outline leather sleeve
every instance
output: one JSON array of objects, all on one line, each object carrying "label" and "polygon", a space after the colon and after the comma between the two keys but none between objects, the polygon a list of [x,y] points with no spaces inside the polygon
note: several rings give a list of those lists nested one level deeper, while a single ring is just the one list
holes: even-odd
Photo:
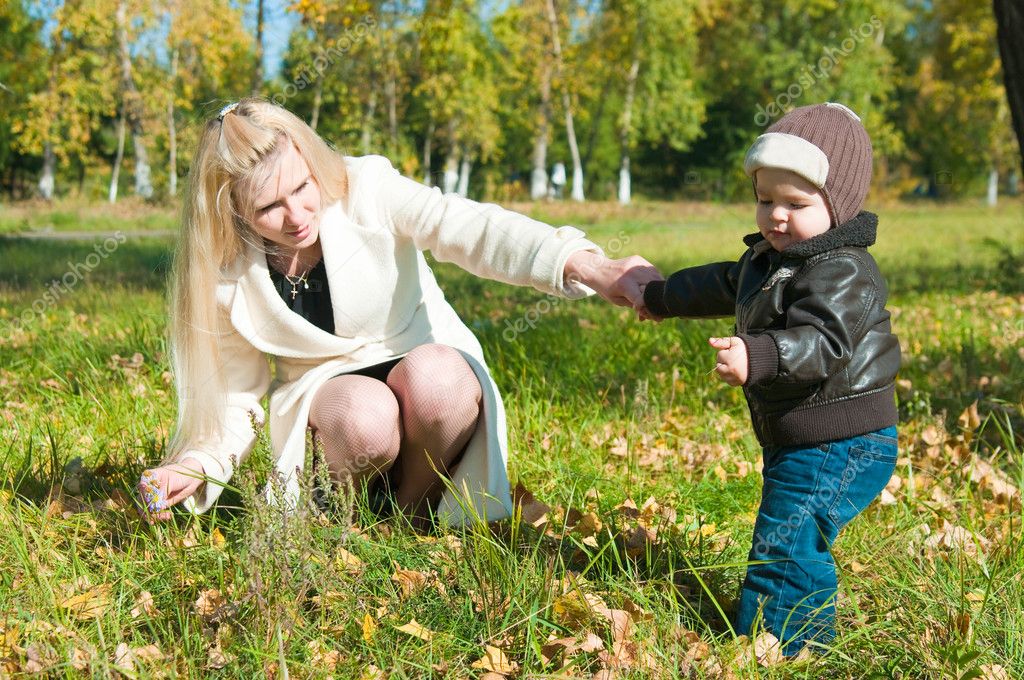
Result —
[{"label": "leather sleeve", "polygon": [[680,270],[669,276],[666,281],[649,283],[644,290],[644,305],[653,313],[663,317],[712,318],[731,316],[735,313],[737,282],[740,262],[720,262]]},{"label": "leather sleeve", "polygon": [[882,289],[871,273],[876,270],[866,252],[861,255],[846,253],[824,259],[805,271],[789,284],[785,329],[766,331],[755,336],[740,334],[747,346],[750,363],[747,385],[772,382],[794,384],[821,382],[841,370],[849,363],[854,349],[872,325],[872,311],[879,306],[878,298]]}]

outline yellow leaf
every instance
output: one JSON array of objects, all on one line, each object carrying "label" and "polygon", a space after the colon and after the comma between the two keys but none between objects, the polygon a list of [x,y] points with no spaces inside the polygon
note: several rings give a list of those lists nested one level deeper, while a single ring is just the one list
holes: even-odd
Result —
[{"label": "yellow leaf", "polygon": [[65,599],[57,605],[66,610],[78,620],[88,620],[98,618],[110,605],[110,586],[104,584]]},{"label": "yellow leaf", "polygon": [[378,626],[374,619],[369,614],[365,614],[362,620],[362,633],[364,641],[370,642]]},{"label": "yellow leaf", "polygon": [[504,675],[515,673],[518,669],[518,665],[507,658],[502,650],[492,645],[486,645],[484,655],[472,664],[471,667]]},{"label": "yellow leaf", "polygon": [[436,634],[435,632],[430,630],[418,623],[415,619],[411,619],[410,622],[401,626],[396,626],[396,630],[426,641],[430,641]]},{"label": "yellow leaf", "polygon": [[210,537],[212,546],[217,549],[223,549],[226,544],[226,539],[223,534],[218,528],[214,528],[211,533]]},{"label": "yellow leaf", "polygon": [[144,614],[151,617],[156,613],[156,610],[152,594],[148,591],[143,590],[136,599],[135,604],[130,613],[132,619],[136,619]]},{"label": "yellow leaf", "polygon": [[403,600],[418,594],[426,588],[430,579],[430,575],[415,570],[403,569],[396,564],[396,570],[391,579],[399,584],[402,592],[401,597]]},{"label": "yellow leaf", "polygon": [[194,604],[195,611],[201,617],[205,619],[211,619],[220,609],[226,605],[227,601],[223,594],[217,589],[209,589],[202,592]]},{"label": "yellow leaf", "polygon": [[362,560],[352,553],[342,547],[337,549],[336,565],[343,570],[353,572],[361,570],[363,566]]}]

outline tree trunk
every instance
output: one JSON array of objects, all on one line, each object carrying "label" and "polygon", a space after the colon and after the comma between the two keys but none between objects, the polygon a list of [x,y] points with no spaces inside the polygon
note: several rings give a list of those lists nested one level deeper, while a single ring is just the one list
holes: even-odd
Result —
[{"label": "tree trunk", "polygon": [[431,162],[432,140],[434,132],[434,121],[433,116],[431,113],[424,141],[422,162],[423,172],[423,183],[428,186],[432,186],[431,177]]},{"label": "tree trunk", "polygon": [[321,70],[318,74],[315,85],[312,111],[309,125],[314,131],[317,129],[320,112],[322,104],[323,92],[324,75]]},{"label": "tree trunk", "polygon": [[151,198],[153,191],[147,153],[144,140],[144,132],[142,122],[142,101],[133,79],[128,42],[127,23],[127,8],[125,0],[121,0],[118,4],[116,12],[118,42],[120,54],[124,111],[132,136],[135,155],[135,185],[136,193],[146,199]]},{"label": "tree trunk", "polygon": [[463,155],[460,163],[458,183],[456,191],[461,197],[467,197],[468,193],[469,177],[472,163],[470,157],[467,155]]},{"label": "tree trunk", "polygon": [[999,173],[997,169],[993,167],[989,170],[987,197],[987,205],[994,208],[997,204],[998,198],[998,189]]},{"label": "tree trunk", "polygon": [[584,201],[583,184],[583,171],[574,126],[571,97],[568,86],[565,81],[557,15],[553,0],[547,0],[546,4],[549,24],[552,36],[553,53],[557,77],[561,84],[563,105],[568,142],[573,163],[573,184],[571,196],[575,201]]},{"label": "tree trunk", "polygon": [[458,154],[455,148],[453,147],[447,152],[445,164],[442,191],[447,194],[456,190],[459,178],[458,165]]},{"label": "tree trunk", "polygon": [[361,149],[364,156],[370,153],[372,137],[372,129],[377,103],[377,92],[375,87],[371,84],[369,99],[363,121],[361,140]]},{"label": "tree trunk", "polygon": [[51,142],[46,142],[44,146],[43,167],[38,185],[39,192],[43,199],[49,201],[53,199],[55,187],[55,175],[56,157]]},{"label": "tree trunk", "polygon": [[176,142],[175,101],[176,83],[178,60],[178,51],[175,47],[172,51],[171,57],[170,80],[171,88],[168,100],[167,110],[168,130],[168,195],[175,198],[177,192]]},{"label": "tree trunk", "polygon": [[631,201],[630,153],[632,128],[632,111],[640,65],[639,51],[639,40],[634,47],[632,60],[626,82],[626,90],[621,121],[620,134],[620,160],[618,200],[621,205],[628,205]]},{"label": "tree trunk", "polygon": [[542,66],[540,88],[541,99],[538,114],[538,126],[534,141],[534,145],[532,157],[533,166],[531,176],[531,200],[539,200],[548,195],[548,179],[546,167],[547,150],[551,115],[550,93],[551,85],[551,66],[546,61]]},{"label": "tree trunk", "polygon": [[393,69],[389,66],[385,86],[385,94],[387,107],[388,121],[388,144],[389,154],[394,157],[398,151],[397,91],[396,75]]},{"label": "tree trunk", "polygon": [[255,62],[250,90],[253,95],[258,95],[263,82],[263,58],[264,52],[263,39],[265,12],[265,0],[256,0],[257,6],[256,40],[255,43]]},{"label": "tree trunk", "polygon": [[125,106],[122,104],[122,110],[118,122],[117,146],[108,194],[108,201],[112,204],[116,203],[117,196],[120,170],[123,159],[126,131],[126,121]]},{"label": "tree trunk", "polygon": [[1022,168],[1024,168],[1024,42],[1020,39],[1024,32],[1024,0],[994,0],[994,10],[998,28],[997,37],[1001,59],[1005,88],[1021,157]]}]

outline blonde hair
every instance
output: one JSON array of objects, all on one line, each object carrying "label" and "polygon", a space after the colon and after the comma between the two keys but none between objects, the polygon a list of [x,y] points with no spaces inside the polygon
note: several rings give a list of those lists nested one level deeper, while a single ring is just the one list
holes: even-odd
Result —
[{"label": "blonde hair", "polygon": [[170,313],[169,326],[172,371],[175,379],[178,407],[175,433],[168,447],[168,461],[191,449],[203,449],[222,438],[228,392],[220,372],[219,327],[216,290],[223,272],[245,254],[247,242],[265,250],[262,240],[250,226],[257,207],[252,203],[255,193],[276,169],[280,154],[290,142],[306,162],[321,193],[321,209],[343,198],[348,190],[347,176],[343,159],[303,121],[282,107],[254,98],[246,98],[206,123],[190,167],[188,191],[183,206],[180,235],[170,275]]}]

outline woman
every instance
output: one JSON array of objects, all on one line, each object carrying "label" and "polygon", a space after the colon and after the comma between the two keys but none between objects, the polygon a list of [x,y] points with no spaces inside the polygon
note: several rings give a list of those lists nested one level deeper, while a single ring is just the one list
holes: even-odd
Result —
[{"label": "woman", "polygon": [[[180,240],[172,275],[171,342],[180,411],[167,464],[145,472],[139,488],[153,519],[167,519],[170,507],[182,501],[195,513],[212,506],[237,464],[247,456],[266,417],[259,400],[269,391],[270,430],[277,478],[289,503],[297,500],[308,427],[320,443],[332,477],[340,483],[387,481],[395,507],[420,518],[434,512],[447,523],[461,523],[476,515],[493,521],[510,513],[504,414],[501,399],[487,369],[479,343],[443,297],[421,253],[426,250],[477,275],[576,299],[594,291],[615,304],[631,305],[642,299],[641,286],[660,276],[643,258],[609,259],[575,227],[553,228],[503,209],[444,194],[402,177],[383,157],[341,157],[294,114],[259,99],[247,99],[227,107],[206,125],[192,164]],[[275,358],[273,382],[267,356]]]}]

